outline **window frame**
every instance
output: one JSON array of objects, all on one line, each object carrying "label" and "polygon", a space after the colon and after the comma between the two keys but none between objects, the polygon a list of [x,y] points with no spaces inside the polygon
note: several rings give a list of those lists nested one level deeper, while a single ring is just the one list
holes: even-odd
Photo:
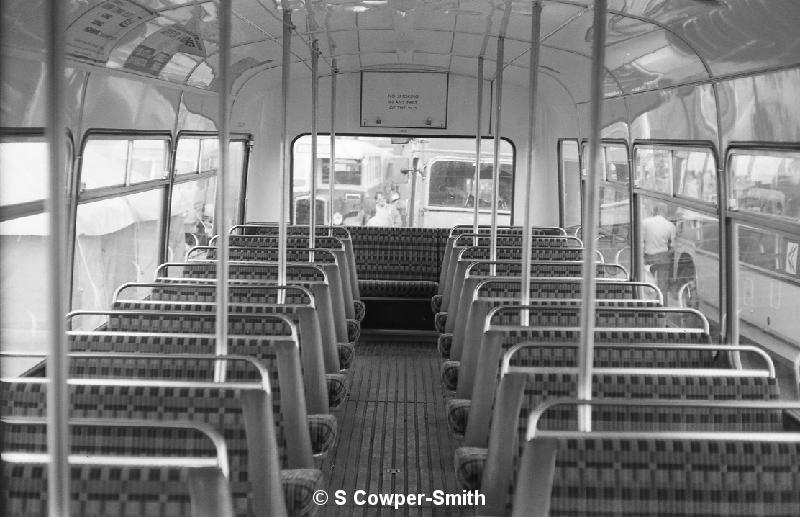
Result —
[{"label": "window frame", "polygon": [[[131,193],[136,193],[160,187],[167,187],[171,180],[172,160],[174,141],[170,132],[166,131],[106,129],[92,129],[86,131],[81,142],[80,163],[75,172],[75,189],[77,193],[77,204],[105,199]],[[129,184],[130,168],[130,161],[129,156],[126,164],[125,183],[90,189],[80,189],[83,171],[83,158],[86,146],[90,140],[128,140],[128,149],[130,153],[134,140],[163,140],[167,142],[165,161],[167,173],[164,178]]]},{"label": "window frame", "polygon": [[[0,205],[0,222],[13,220],[18,218],[36,215],[45,212],[47,199],[44,198],[25,202],[6,205]],[[0,141],[4,142],[25,141],[36,141],[40,140],[47,145],[48,141],[44,128],[38,127],[0,127]],[[66,132],[67,152],[65,159],[66,168],[65,172],[66,178],[65,185],[69,185],[69,179],[73,177],[74,171],[75,148],[73,134],[68,128]]]},{"label": "window frame", "polygon": [[727,214],[732,220],[753,226],[760,226],[785,233],[794,237],[800,238],[800,224],[786,219],[780,219],[768,214],[740,210],[732,207],[732,200],[730,196],[731,183],[733,179],[731,167],[732,158],[737,151],[741,151],[796,152],[800,152],[800,143],[792,144],[749,142],[733,142],[728,145],[725,154],[725,184],[726,188],[725,197],[728,203],[726,207]]},{"label": "window frame", "polygon": [[[335,137],[356,137],[409,139],[421,138],[437,140],[444,139],[468,139],[475,143],[475,135],[454,134],[450,135],[388,132],[384,133],[344,132],[336,132]],[[517,146],[511,138],[501,135],[501,140],[511,146],[512,187],[511,196],[511,206],[509,216],[511,224],[515,224],[515,215],[514,202],[516,191]],[[294,203],[295,144],[303,137],[310,136],[311,132],[300,132],[293,137],[290,144],[289,161],[290,172],[289,183],[289,199]],[[493,142],[496,137],[482,134],[482,147],[485,142]],[[289,223],[294,224],[295,219],[294,214],[295,210],[291,208]],[[325,138],[330,139],[330,133],[321,133],[317,134],[319,139]],[[452,210],[442,207],[437,210]]]},{"label": "window frame", "polygon": [[[723,196],[720,190],[720,162],[716,147],[710,140],[675,140],[653,139],[636,139],[631,146],[632,152],[631,156],[633,168],[632,189],[635,194],[642,194],[646,196],[663,200],[677,200],[693,210],[717,212]],[[670,155],[672,158],[672,151],[682,149],[690,150],[705,149],[709,150],[714,161],[715,181],[717,193],[717,203],[711,202],[688,196],[679,193],[680,179],[672,170],[671,175],[671,194],[666,193],[640,186],[639,182],[635,180],[635,175],[637,152],[642,147],[664,148],[670,151]]]}]

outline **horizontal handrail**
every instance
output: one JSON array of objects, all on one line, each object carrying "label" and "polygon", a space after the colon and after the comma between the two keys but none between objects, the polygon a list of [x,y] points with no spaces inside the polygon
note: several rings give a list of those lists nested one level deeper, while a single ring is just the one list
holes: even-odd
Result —
[{"label": "horizontal handrail", "polygon": [[[218,466],[227,480],[230,472],[228,460],[227,446],[222,435],[210,426],[201,422],[177,421],[160,421],[137,419],[115,419],[75,418],[68,421],[70,426],[113,427],[157,427],[175,429],[194,429],[206,435],[214,446],[216,451],[216,458],[210,463],[211,458],[143,456],[102,455],[70,454],[68,462],[74,465],[160,467],[169,466],[195,468],[213,466]],[[2,452],[2,460],[11,463],[49,463],[50,455],[46,453],[29,453]],[[40,425],[47,426],[47,422],[44,418],[28,417],[1,417],[0,422],[13,425]]]},{"label": "horizontal handrail", "polygon": [[[458,258],[459,262],[470,262],[467,266],[465,272],[465,278],[471,276],[476,266],[483,265],[509,265],[521,267],[520,260],[515,260],[501,259],[492,261],[488,259],[462,258]],[[531,270],[537,266],[578,266],[582,267],[583,261],[551,260],[535,260],[530,262]],[[617,264],[610,264],[598,261],[594,264],[608,268],[613,268],[621,270],[624,274],[626,279],[630,277],[628,270],[624,266]],[[607,277],[610,279],[622,280],[618,278]]]},{"label": "horizontal handrail", "polygon": [[[177,339],[215,339],[215,334],[188,333],[152,332],[154,331],[140,332],[110,331],[94,331],[86,330],[76,331],[72,330],[66,332],[67,336],[78,335],[88,335],[134,337],[173,337]],[[291,335],[287,336],[275,336],[275,338],[292,338],[297,347],[299,334],[293,321],[287,317],[281,314],[275,314],[285,320],[292,330]],[[266,339],[269,337],[258,336],[229,334],[229,338],[248,339]],[[175,357],[171,353],[169,357]]]},{"label": "horizontal handrail", "polygon": [[[673,343],[638,343],[595,343],[594,348],[617,349],[631,349],[692,350],[722,352],[752,352],[758,355],[763,359],[770,378],[776,378],[776,372],[773,360],[763,349],[753,345],[728,345]],[[529,368],[512,366],[509,364],[515,353],[524,348],[532,348],[554,346],[554,343],[540,342],[523,342],[515,345],[505,352],[501,366],[501,376],[514,371],[518,368]],[[563,349],[568,347],[577,349],[581,346],[577,343],[557,343],[558,347]],[[739,371],[743,370],[734,368],[728,370]],[[597,371],[598,367],[592,370]]]},{"label": "horizontal handrail", "polygon": [[[308,252],[310,256],[309,260],[311,260],[311,254],[319,254],[328,257],[333,260],[325,263],[333,263],[338,265],[338,259],[330,248],[321,248],[317,247],[311,248],[286,247],[287,252]],[[195,246],[188,249],[185,255],[186,262],[193,261],[200,261],[200,262],[216,260],[203,258],[197,259],[191,259],[190,256],[193,252],[212,251],[216,251],[218,247],[212,246]],[[251,251],[257,251],[262,250],[278,252],[278,248],[259,248],[235,246],[229,246],[230,251],[242,250]]]},{"label": "horizontal handrail", "polygon": [[[184,262],[165,262],[156,267],[155,278],[156,282],[160,278],[165,278],[161,274],[162,271],[166,271],[168,267],[186,267],[190,268],[214,264],[217,262],[214,258],[209,260]],[[265,268],[277,268],[279,263],[272,261],[234,261],[228,261],[228,266],[235,266]],[[307,262],[288,262],[286,267],[296,267],[313,268],[319,271],[327,282],[327,273],[314,264]]]},{"label": "horizontal handrail", "polygon": [[750,401],[746,400],[726,401],[668,399],[601,399],[583,400],[567,398],[558,398],[544,401],[529,414],[527,427],[526,439],[530,440],[536,437],[545,435],[566,438],[651,439],[686,439],[709,440],[753,440],[769,442],[800,442],[800,432],[740,432],[722,431],[718,432],[708,431],[670,431],[656,432],[634,431],[624,432],[612,431],[568,431],[548,432],[538,430],[538,422],[546,411],[556,406],[570,405],[579,406],[673,407],[680,408],[738,409],[795,410],[800,409],[800,401]]},{"label": "horizontal handrail", "polygon": [[[217,278],[201,279],[190,279],[194,281],[188,282],[186,278],[179,278],[161,277],[159,282],[128,282],[124,283],[115,290],[112,299],[112,303],[118,301],[120,293],[125,289],[130,288],[147,288],[177,286],[188,286],[208,284],[209,287],[215,288],[217,282]],[[251,289],[256,288],[266,290],[296,290],[304,292],[313,302],[314,298],[313,293],[308,289],[299,285],[278,285],[252,280],[243,280],[231,279],[229,282],[229,289]],[[243,302],[230,302],[238,304],[247,304]],[[129,301],[146,301],[137,299]],[[174,280],[174,282],[170,282],[166,280]]]},{"label": "horizontal handrail", "polygon": [[[703,324],[702,330],[705,334],[709,334],[710,325],[705,315],[698,310],[689,308],[661,307],[617,307],[613,308],[599,308],[598,311],[611,310],[618,313],[635,312],[649,312],[683,314],[690,314],[694,317],[698,318]],[[493,316],[500,312],[527,310],[541,310],[547,308],[540,305],[524,305],[512,304],[510,305],[503,305],[490,309],[485,319],[484,331],[493,329],[506,327],[508,325],[494,325],[490,323]],[[643,329],[664,331],[670,329],[682,331],[688,331],[695,330],[694,328],[684,329],[677,329],[673,327],[597,327],[596,330],[620,330],[618,331],[631,330],[640,331]],[[553,309],[563,309],[563,307],[556,307]]]},{"label": "horizontal handrail", "polygon": [[[595,284],[603,284],[612,285],[616,284],[652,290],[656,294],[658,302],[663,305],[663,295],[660,289],[652,283],[645,282],[621,280],[610,278],[597,278]],[[478,295],[481,288],[488,284],[496,282],[513,282],[521,284],[521,277],[479,277],[471,276],[470,279],[481,279],[473,294],[473,301],[479,299]],[[578,277],[536,277],[530,279],[530,285],[556,283],[582,285],[582,280]],[[650,301],[650,298],[637,298],[632,300]],[[623,299],[613,298],[608,300],[625,300]]]}]

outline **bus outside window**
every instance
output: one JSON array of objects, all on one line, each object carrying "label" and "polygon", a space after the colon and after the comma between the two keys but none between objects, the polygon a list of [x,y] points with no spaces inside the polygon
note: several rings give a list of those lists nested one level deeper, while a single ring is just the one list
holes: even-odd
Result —
[{"label": "bus outside window", "polygon": [[[475,143],[473,138],[405,138],[337,135],[336,140],[336,159],[334,179],[334,199],[330,201],[330,138],[320,138],[318,142],[316,218],[319,224],[329,224],[329,203],[333,203],[333,224],[351,226],[376,225],[427,227],[451,227],[455,224],[472,224],[474,207]],[[311,180],[310,161],[310,135],[303,135],[293,143],[293,220],[298,224],[308,224]],[[507,141],[501,143],[501,159],[498,192],[498,224],[510,225],[513,197],[513,148]],[[479,195],[480,223],[487,224],[490,216],[493,158],[491,140],[486,140],[482,149]],[[376,217],[383,209],[383,201],[395,217]]]}]

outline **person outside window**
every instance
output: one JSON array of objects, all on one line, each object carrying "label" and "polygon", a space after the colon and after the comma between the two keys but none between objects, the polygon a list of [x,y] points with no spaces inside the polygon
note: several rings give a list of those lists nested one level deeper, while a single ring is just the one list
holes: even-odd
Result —
[{"label": "person outside window", "polygon": [[367,226],[374,227],[393,227],[400,226],[400,215],[394,203],[388,203],[383,192],[377,192],[375,195],[375,215],[367,221]]},{"label": "person outside window", "polygon": [[652,210],[652,215],[642,221],[644,264],[650,266],[650,271],[656,279],[656,283],[663,295],[666,304],[668,291],[672,274],[673,258],[673,248],[676,237],[676,226],[662,215],[662,207],[655,205]]}]

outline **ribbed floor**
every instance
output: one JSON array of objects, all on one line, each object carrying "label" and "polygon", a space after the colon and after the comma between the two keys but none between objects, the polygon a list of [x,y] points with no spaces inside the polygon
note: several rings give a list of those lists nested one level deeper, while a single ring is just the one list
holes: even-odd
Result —
[{"label": "ribbed floor", "polygon": [[[322,468],[328,480],[330,500],[318,514],[323,517],[377,516],[442,517],[474,515],[472,508],[438,507],[426,502],[422,506],[402,507],[396,510],[392,507],[357,506],[352,500],[355,490],[364,490],[368,493],[424,493],[430,496],[437,490],[453,494],[460,493],[456,486],[453,468],[453,452],[458,443],[448,434],[445,411],[445,396],[439,381],[439,359],[434,338],[418,338],[403,340],[392,337],[363,337],[358,345],[349,398],[336,413],[339,421],[340,437],[338,445],[325,461]],[[345,490],[347,497],[346,505],[336,506],[334,499],[336,490]]]}]

